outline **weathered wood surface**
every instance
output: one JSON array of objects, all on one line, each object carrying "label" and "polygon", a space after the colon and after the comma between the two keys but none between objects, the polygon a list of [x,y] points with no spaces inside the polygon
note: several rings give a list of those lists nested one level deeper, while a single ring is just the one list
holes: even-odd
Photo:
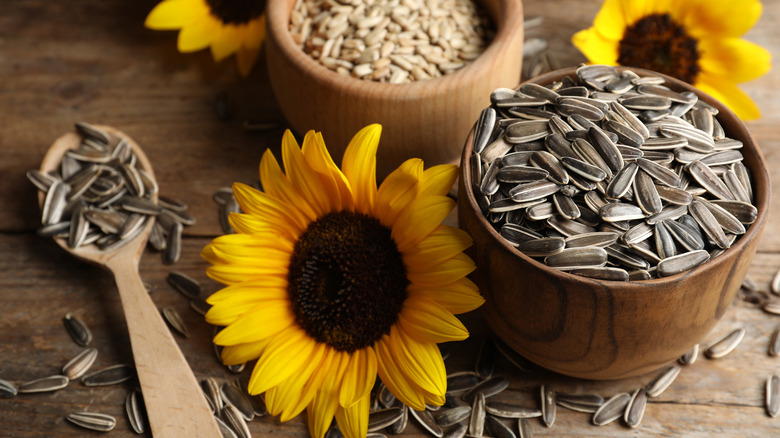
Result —
[{"label": "weathered wood surface", "polygon": [[[190,326],[190,338],[176,338],[197,377],[236,378],[216,361],[210,341],[212,330],[189,306],[188,301],[164,281],[171,269],[183,271],[202,281],[208,294],[220,286],[206,277],[199,251],[219,230],[216,206],[211,198],[215,190],[236,181],[255,182],[260,155],[267,147],[278,148],[284,123],[272,131],[246,130],[243,124],[280,119],[261,61],[249,79],[240,79],[231,59],[215,65],[207,52],[185,55],[175,53],[175,32],[153,32],[142,28],[143,19],[157,0],[52,2],[40,0],[0,1],[0,173],[0,304],[0,378],[17,383],[55,373],[81,349],[68,337],[61,320],[68,311],[84,319],[94,333],[93,345],[100,351],[95,368],[133,360],[117,292],[109,273],[70,257],[55,244],[34,234],[38,218],[34,191],[23,172],[38,166],[48,145],[77,120],[114,125],[142,144],[154,166],[163,193],[187,201],[198,223],[187,229],[182,258],[175,266],[162,265],[160,255],[149,251],[142,259],[141,276],[157,287],[152,297],[158,307],[175,306]],[[617,423],[602,427],[592,426],[588,415],[560,409],[554,427],[547,429],[537,420],[532,421],[536,436],[680,436],[693,437],[726,436],[764,437],[778,435],[780,419],[770,419],[763,410],[763,385],[768,375],[778,372],[779,361],[765,354],[769,338],[780,319],[738,300],[704,341],[708,343],[737,325],[747,328],[746,338],[733,354],[716,361],[702,359],[683,370],[675,383],[659,397],[651,400],[641,427],[633,431]],[[134,436],[124,414],[124,399],[134,383],[92,389],[73,381],[65,390],[50,394],[20,395],[11,400],[0,399],[0,436],[27,437],[84,437],[84,432],[63,419],[71,411],[100,411],[117,416],[118,424],[110,436]],[[528,33],[549,39],[556,64],[563,67],[583,60],[569,44],[570,34],[589,25],[601,2],[594,0],[524,0],[525,16],[544,15],[545,25]],[[544,383],[566,392],[595,392],[607,396],[648,383],[653,376],[610,382],[594,382],[572,379],[539,370],[524,374],[502,360],[496,372],[510,377],[512,384],[501,398],[536,406],[539,386]],[[762,147],[774,182],[780,178],[780,69],[743,87],[761,106],[764,118],[747,124]],[[773,202],[772,215],[749,275],[764,291],[780,266],[779,202]],[[479,342],[489,334],[478,312],[464,317],[473,335],[468,341],[449,346],[448,370],[471,369]],[[780,54],[780,2],[764,2],[764,16],[746,38],[768,47],[777,58]],[[267,416],[250,424],[254,436],[306,437],[304,416],[284,424]],[[227,95],[230,118],[221,121],[215,108],[219,95]],[[406,436],[426,436],[412,424]]]}]

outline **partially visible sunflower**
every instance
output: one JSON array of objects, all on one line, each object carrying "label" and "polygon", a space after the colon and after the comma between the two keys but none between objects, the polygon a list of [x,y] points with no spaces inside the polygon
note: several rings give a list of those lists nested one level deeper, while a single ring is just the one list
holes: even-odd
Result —
[{"label": "partially visible sunflower", "polygon": [[762,12],[760,0],[606,0],[590,28],[576,33],[572,39],[575,46],[593,63],[639,67],[664,73],[692,84],[730,107],[737,115],[746,120],[759,118],[761,114],[754,102],[738,88],[737,84],[758,78],[770,69],[771,55],[765,48],[739,38],[755,24]]},{"label": "partially visible sunflower", "polygon": [[286,422],[307,408],[310,435],[321,438],[334,417],[346,437],[366,436],[370,395],[377,374],[396,397],[413,409],[422,410],[426,404],[441,405],[445,401],[446,373],[437,343],[466,339],[468,331],[454,315],[478,308],[484,300],[467,276],[476,266],[462,251],[471,245],[471,238],[462,230],[441,224],[455,205],[446,195],[457,177],[457,167],[443,164],[424,170],[421,159],[408,159],[376,188],[376,152],[381,131],[380,125],[370,125],[356,134],[346,149],[341,170],[333,163],[320,133],[307,132],[301,148],[288,130],[282,140],[283,173],[272,152],[266,151],[259,166],[263,192],[237,182],[232,188],[244,214],[233,214],[229,220],[237,233],[218,237],[202,250],[202,257],[213,265],[206,270],[210,277],[229,286],[208,297],[207,322],[224,327],[213,340],[224,347],[222,358],[225,364],[238,364],[257,359],[248,387],[250,394],[264,393],[269,412]]},{"label": "partially visible sunflower", "polygon": [[218,62],[236,52],[239,71],[243,76],[248,76],[257,59],[260,47],[265,37],[265,20],[264,15],[266,0],[163,0],[147,16],[144,26],[156,30],[180,30],[178,37],[178,50],[183,53],[198,51],[210,47],[213,58]]}]

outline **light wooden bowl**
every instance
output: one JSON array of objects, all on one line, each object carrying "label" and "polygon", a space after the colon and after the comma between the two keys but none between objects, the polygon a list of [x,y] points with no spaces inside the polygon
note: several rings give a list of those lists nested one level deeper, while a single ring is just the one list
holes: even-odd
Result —
[{"label": "light wooden bowl", "polygon": [[[677,359],[702,340],[729,307],[744,278],[759,243],[761,233],[766,225],[770,196],[769,174],[762,154],[756,142],[736,115],[722,104],[686,83],[667,77],[667,84],[678,91],[692,90],[703,100],[719,109],[718,118],[728,136],[743,141],[744,163],[751,172],[758,218],[732,247],[719,256],[690,271],[670,277],[639,282],[600,281],[577,276],[553,269],[524,255],[501,238],[480,212],[471,188],[472,131],[466,142],[462,157],[458,211],[460,226],[471,234],[474,240],[472,256],[478,267],[473,276],[487,302],[482,307],[485,318],[495,333],[516,351],[542,367],[571,376],[590,379],[615,379],[641,375],[660,368]],[[568,75],[574,78],[574,69],[564,69],[528,81],[547,85]],[[642,76],[651,73],[633,69]]]},{"label": "light wooden bowl", "polygon": [[488,105],[490,92],[495,88],[515,85],[520,79],[523,39],[523,16],[521,0],[480,0],[497,28],[496,37],[480,57],[458,71],[436,79],[405,84],[388,84],[342,76],[326,68],[302,51],[294,42],[288,30],[291,12],[297,0],[268,1],[266,51],[270,79],[278,104],[291,126],[301,135],[311,129],[321,131],[334,159],[340,159],[350,139],[363,127],[372,123],[381,123],[383,127],[377,161],[377,175],[383,177],[405,160],[414,157],[423,159],[426,166],[444,163],[457,163],[461,150],[459,146],[482,108]]}]

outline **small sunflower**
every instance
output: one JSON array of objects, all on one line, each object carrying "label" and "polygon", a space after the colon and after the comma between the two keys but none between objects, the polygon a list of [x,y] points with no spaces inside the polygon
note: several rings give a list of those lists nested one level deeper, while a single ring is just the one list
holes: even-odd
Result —
[{"label": "small sunflower", "polygon": [[759,0],[606,0],[590,28],[576,33],[572,39],[575,46],[593,63],[639,67],[660,72],[692,84],[730,107],[737,115],[746,120],[760,118],[760,111],[752,100],[738,88],[736,84],[758,78],[770,69],[771,55],[765,48],[739,38],[755,24],[762,12],[762,5]]},{"label": "small sunflower", "polygon": [[145,22],[145,27],[156,30],[180,30],[178,37],[178,50],[183,53],[193,52],[210,47],[213,58],[218,62],[235,53],[239,70],[242,76],[248,76],[257,59],[260,47],[265,37],[265,20],[264,15],[266,0],[162,0],[148,15]]},{"label": "small sunflower", "polygon": [[396,397],[413,409],[422,410],[426,404],[442,405],[446,389],[446,372],[437,343],[466,339],[468,331],[454,315],[480,307],[484,300],[467,276],[476,266],[462,251],[471,245],[471,238],[462,230],[441,224],[455,205],[446,195],[457,177],[457,166],[441,165],[424,170],[422,160],[410,158],[376,187],[376,152],[381,131],[380,125],[369,125],[357,133],[346,149],[341,170],[333,163],[320,133],[307,132],[301,148],[288,130],[282,140],[283,173],[272,152],[266,151],[260,163],[260,177],[264,192],[236,182],[232,190],[244,214],[232,214],[230,221],[237,234],[216,237],[201,253],[211,265],[206,272],[212,278],[229,286],[207,298],[212,307],[205,317],[209,323],[224,327],[213,340],[224,347],[222,361],[229,366],[257,359],[248,386],[250,394],[264,393],[269,412],[286,422],[307,408],[310,435],[319,438],[325,434],[334,416],[346,437],[366,436],[370,394],[377,374]]}]

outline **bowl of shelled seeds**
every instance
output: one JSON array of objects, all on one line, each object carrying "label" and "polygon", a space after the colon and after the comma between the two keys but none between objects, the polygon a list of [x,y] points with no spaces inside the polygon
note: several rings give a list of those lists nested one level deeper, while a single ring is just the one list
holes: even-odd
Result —
[{"label": "bowl of shelled seeds", "polygon": [[523,16],[521,0],[442,0],[433,2],[417,0],[281,0],[267,3],[267,57],[269,76],[278,103],[289,124],[300,134],[312,129],[321,132],[334,156],[339,157],[356,131],[371,123],[383,124],[381,144],[377,156],[377,174],[383,177],[407,158],[422,158],[426,164],[457,163],[461,150],[459,146],[481,109],[489,103],[488,96],[494,88],[516,84],[520,78],[523,40]]},{"label": "bowl of shelled seeds", "polygon": [[551,72],[510,89],[494,89],[490,106],[483,110],[466,141],[463,152],[459,188],[459,224],[474,237],[473,257],[478,267],[473,276],[486,300],[482,311],[494,332],[524,357],[548,369],[571,376],[592,379],[618,379],[648,373],[681,357],[702,339],[729,307],[745,276],[767,219],[770,186],[767,168],[758,145],[738,117],[724,105],[686,83],[647,70],[591,65]]}]

